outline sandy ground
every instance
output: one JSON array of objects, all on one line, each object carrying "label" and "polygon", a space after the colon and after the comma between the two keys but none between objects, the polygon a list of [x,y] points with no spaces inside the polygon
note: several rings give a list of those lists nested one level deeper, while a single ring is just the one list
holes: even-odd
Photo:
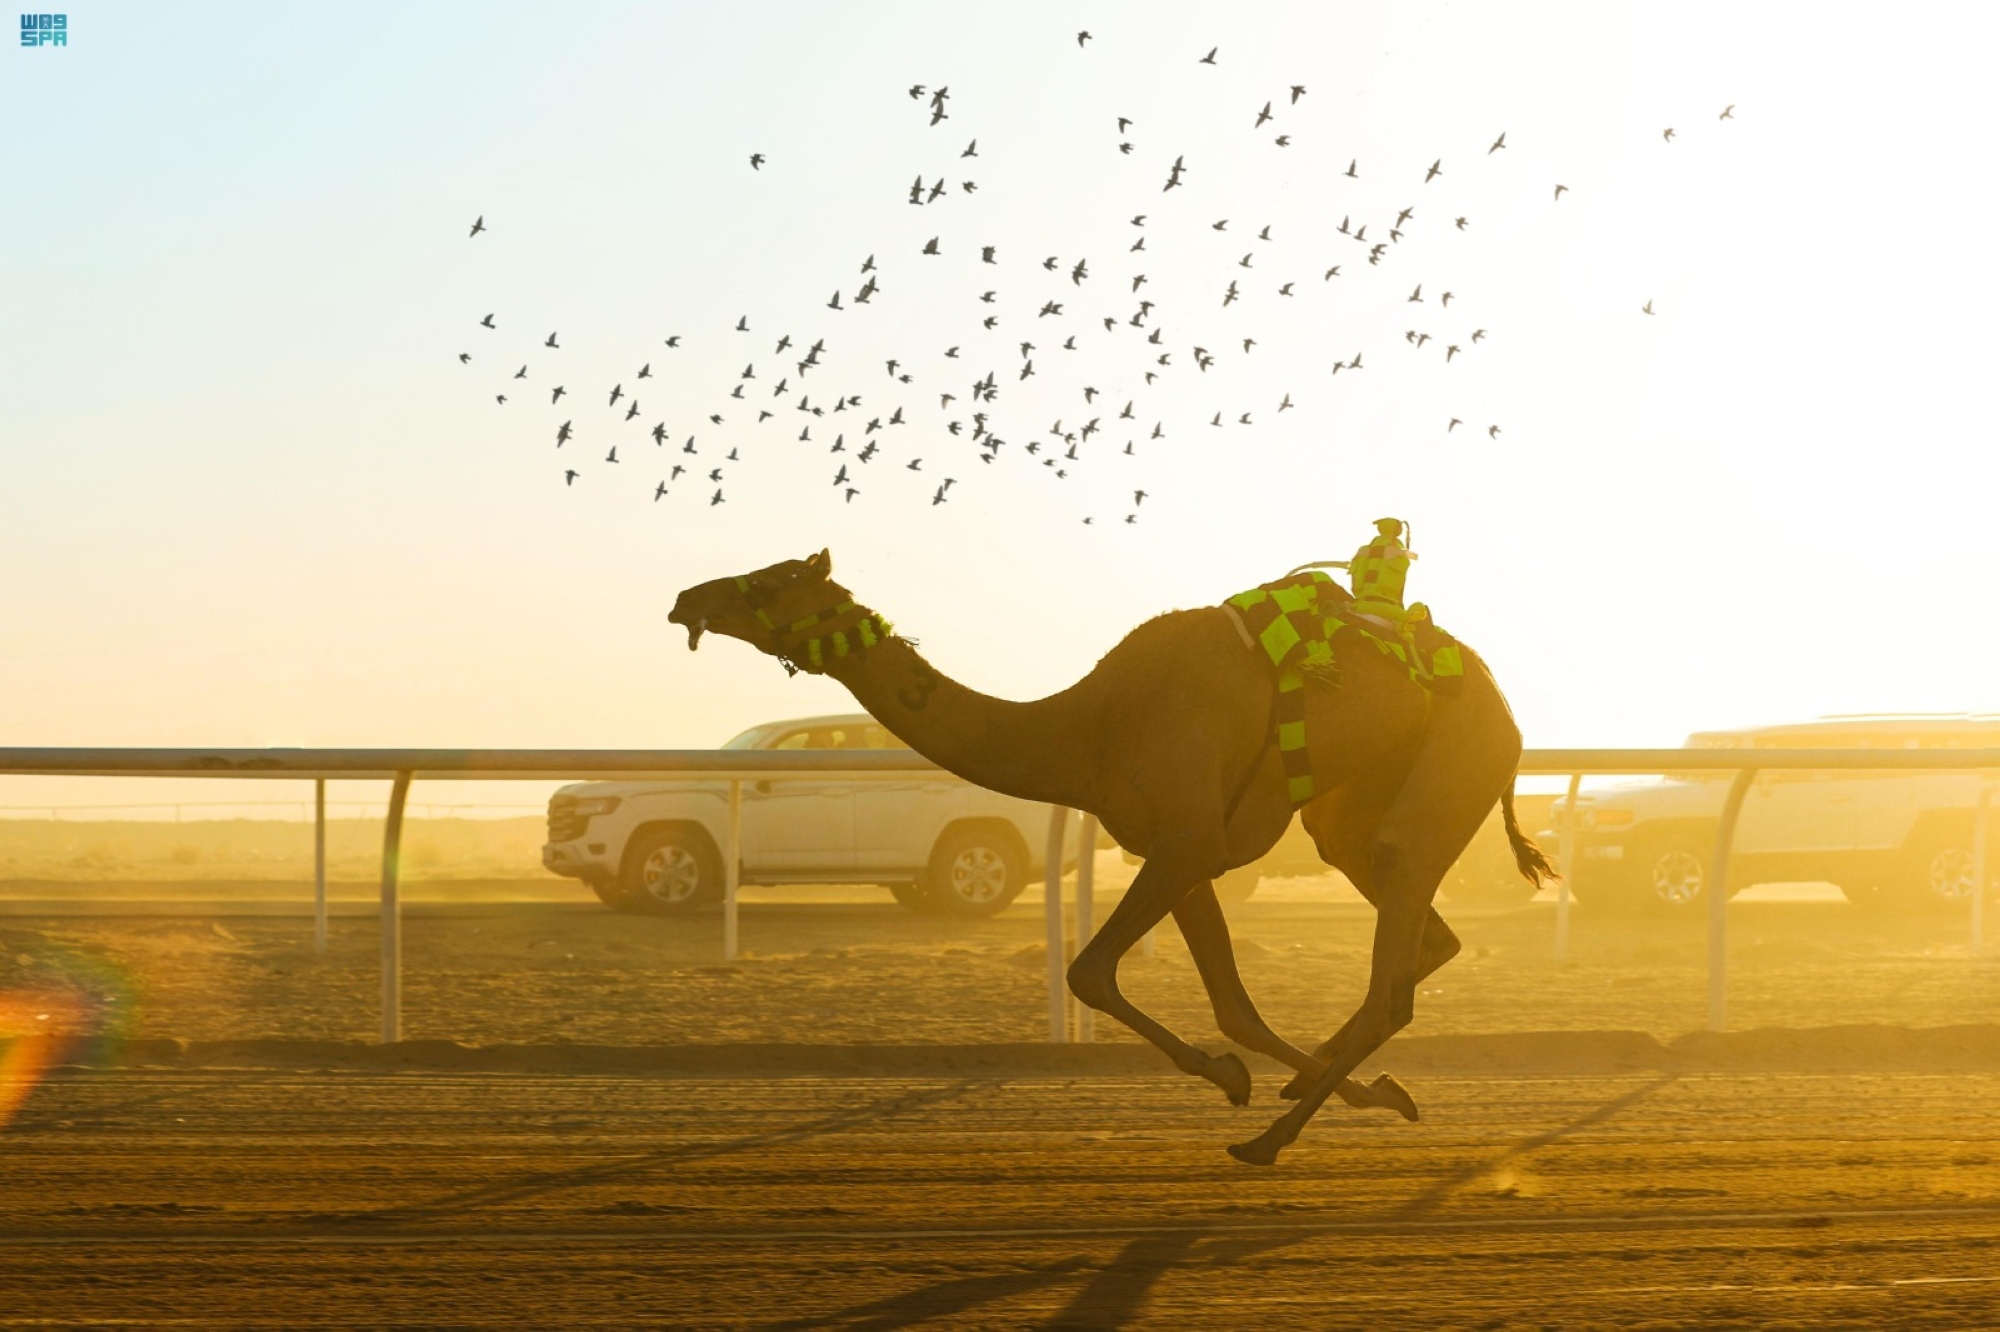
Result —
[{"label": "sandy ground", "polygon": [[375,1075],[279,1072],[70,1074],[45,1085],[0,1141],[0,1251],[7,1273],[0,1325],[252,1327],[1252,1327],[1283,1318],[1307,1327],[1925,1327],[1990,1325],[2000,1317],[2000,1152],[1994,1148],[1997,1077],[1769,1074],[1423,1078],[1426,1122],[1332,1112],[1272,1170],[1238,1166],[1220,1146],[1258,1130],[1272,1111],[1268,1082],[1252,1108],[1229,1108],[1206,1086],[1181,1077],[692,1078]]},{"label": "sandy ground", "polygon": [[[1308,1326],[1963,1326],[2000,1324],[2000,1117],[2000,968],[1970,956],[1959,922],[1882,920],[1837,901],[1738,902],[1730,908],[1731,1019],[1738,1035],[1706,1037],[1703,927],[1574,915],[1569,963],[1553,960],[1553,908],[1447,908],[1467,951],[1423,988],[1416,1026],[1377,1061],[1405,1077],[1425,1110],[1422,1124],[1333,1108],[1272,1171],[1240,1166],[1222,1152],[1275,1115],[1276,1072],[1260,1068],[1254,1106],[1239,1110],[1104,1023],[1095,1047],[1048,1048],[1040,903],[972,923],[910,914],[870,890],[753,893],[742,914],[743,959],[719,963],[720,920],[621,917],[547,885],[420,890],[405,919],[405,1046],[378,1050],[378,922],[347,900],[321,957],[295,899],[201,885],[93,893],[91,916],[16,897],[0,917],[0,1026],[94,1034],[66,1057],[97,1066],[24,1077],[23,1043],[0,1044],[0,1326],[135,1326],[1246,1327],[1284,1316]],[[1292,880],[1230,913],[1247,982],[1278,1030],[1308,1044],[1335,1028],[1361,995],[1372,914],[1322,885]],[[1220,1047],[1185,948],[1170,931],[1124,970],[1128,992],[1193,1039]]]}]

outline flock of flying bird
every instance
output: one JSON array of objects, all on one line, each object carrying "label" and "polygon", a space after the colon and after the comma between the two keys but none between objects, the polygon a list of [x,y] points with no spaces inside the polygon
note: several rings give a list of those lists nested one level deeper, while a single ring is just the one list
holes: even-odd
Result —
[{"label": "flock of flying bird", "polygon": [[[1088,350],[1101,358],[1065,366],[1082,378],[1126,385],[1130,396],[1115,414],[1096,400],[1107,395],[1090,382],[1073,387],[1083,404],[1068,426],[1063,418],[1022,442],[1014,457],[1039,464],[1052,479],[1061,482],[1107,447],[1117,456],[1138,457],[1138,445],[1167,438],[1165,419],[1155,419],[1149,430],[1139,422],[1139,401],[1165,376],[1205,375],[1216,365],[1224,337],[1182,332],[1169,343],[1168,312],[1141,294],[1147,285],[1148,215],[1139,211],[1130,218],[1132,241],[1123,253],[1129,272],[1116,281],[1116,307],[1098,294],[1110,280],[1093,271],[1089,257],[1047,256],[1025,267],[1030,281],[1045,284],[1018,308],[1030,322],[1025,337],[999,331],[1013,307],[1000,305],[1002,287],[1025,271],[1002,260],[998,245],[976,243],[963,247],[940,231],[910,257],[919,265],[949,255],[978,253],[975,273],[993,266],[992,287],[980,292],[972,312],[978,330],[920,366],[907,355],[884,360],[891,411],[850,381],[815,403],[808,382],[828,368],[829,342],[821,336],[802,348],[784,333],[760,356],[754,352],[732,388],[696,428],[667,456],[675,434],[660,414],[646,427],[639,395],[654,371],[642,352],[629,391],[623,379],[604,390],[605,407],[580,406],[575,415],[563,414],[562,399],[571,395],[553,355],[549,405],[565,418],[552,428],[554,448],[583,450],[577,417],[589,410],[613,428],[645,431],[625,439],[627,459],[614,441],[602,459],[607,466],[632,461],[632,445],[648,439],[661,452],[653,498],[656,503],[681,490],[683,478],[708,494],[707,506],[723,505],[730,470],[747,444],[769,443],[766,432],[745,438],[728,429],[731,422],[767,428],[783,408],[801,418],[794,451],[825,447],[832,493],[847,505],[864,494],[863,482],[878,457],[895,457],[904,471],[938,477],[928,504],[943,505],[960,480],[939,470],[973,462],[992,466],[1011,442],[998,433],[1003,374],[989,363],[978,375],[964,368],[976,341],[986,357],[997,341],[1015,342],[1017,355],[1006,376],[1016,386],[1038,375],[1036,357]],[[1440,156],[1424,168],[1408,167],[1410,184],[1419,200],[1388,217],[1359,220],[1349,215],[1314,243],[1358,248],[1324,251],[1309,274],[1268,276],[1274,223],[1246,231],[1248,248],[1225,274],[1214,277],[1214,310],[1227,310],[1252,294],[1245,288],[1258,283],[1260,296],[1292,299],[1301,281],[1337,282],[1357,258],[1373,269],[1394,264],[1419,215],[1423,188],[1446,172]],[[883,294],[876,254],[859,264],[858,285],[838,287],[824,305],[829,312],[850,314]],[[1487,339],[1485,327],[1468,328],[1455,338],[1412,326],[1403,337],[1418,352],[1436,341],[1447,366]],[[977,180],[961,178],[954,189],[947,173],[920,172],[907,191],[909,206],[934,207],[948,194],[975,195]],[[949,88],[915,84],[906,91],[934,128],[951,118]],[[1256,132],[1309,94],[1306,85],[1293,84],[1247,117]],[[1448,288],[1426,295],[1424,281],[1416,281],[1404,301],[1445,315],[1457,294]],[[1163,166],[1162,194],[1183,188],[1192,170],[1183,151]],[[1254,409],[1216,410],[1206,423],[1211,428],[1254,425]],[[508,388],[546,372],[525,360],[493,396],[502,407],[512,399]],[[1333,357],[1328,376],[1353,375],[1364,370],[1364,351]],[[1135,152],[1131,117],[1116,120],[1116,152],[1127,157]],[[1124,523],[1135,523],[1148,491],[1132,485]],[[769,338],[752,330],[747,314],[737,320],[733,331],[762,347]],[[583,474],[581,457],[563,467],[564,484],[571,487]],[[1259,341],[1231,332],[1226,340],[1251,356]],[[557,332],[551,332],[537,350],[558,354],[562,349]],[[1487,158],[1508,149],[1505,131],[1484,150]],[[976,136],[956,156],[959,161],[979,158]],[[728,447],[698,440],[718,434],[743,440]],[[1276,132],[1269,141],[1282,150],[1293,143],[1290,132]],[[1448,219],[1451,230],[1464,232],[1471,220],[1462,214]],[[1275,406],[1275,415],[1296,407],[1289,390]],[[769,159],[761,151],[749,157],[751,169],[761,171]],[[498,330],[495,312],[476,321],[482,330]],[[1342,176],[1359,180],[1359,160],[1350,159]],[[1215,66],[1220,47],[1198,58],[1197,65]],[[1228,234],[1231,218],[1211,222],[1211,231]],[[662,340],[667,353],[681,347],[681,334]],[[475,238],[487,230],[482,213],[469,230]],[[1121,450],[1096,438],[1125,434]],[[1559,203],[1569,186],[1555,182],[1551,200]],[[1488,423],[1483,430],[1493,440],[1502,435],[1500,424]],[[1443,430],[1452,433],[1466,422],[1451,415]],[[1076,35],[1079,48],[1094,40],[1087,30]],[[1096,303],[1089,317],[1071,307]],[[461,350],[460,363],[471,364],[475,355]],[[597,436],[599,422],[590,422],[583,431]],[[1667,128],[1662,139],[1671,145],[1676,130]],[[1723,109],[1720,119],[1733,119],[1733,105]],[[1650,298],[1640,312],[1654,314]]]}]

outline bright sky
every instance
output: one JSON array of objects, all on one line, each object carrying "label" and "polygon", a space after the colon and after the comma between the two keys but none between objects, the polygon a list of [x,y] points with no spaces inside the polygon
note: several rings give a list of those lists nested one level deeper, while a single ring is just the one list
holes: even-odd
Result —
[{"label": "bright sky", "polygon": [[[1490,661],[1534,746],[1676,744],[1691,730],[1857,710],[1996,710],[1995,571],[1991,195],[1994,17],[1978,7],[1527,4],[1265,5],[1144,4],[70,5],[68,47],[0,50],[0,116],[9,127],[0,301],[0,745],[711,746],[755,721],[851,707],[845,692],[716,639],[692,657],[664,615],[680,587],[830,546],[838,577],[968,685],[1015,698],[1063,687],[1149,614],[1212,602],[1311,559],[1345,558],[1383,513],[1414,523],[1413,594]],[[992,370],[996,463],[970,441],[970,384]],[[4,780],[0,804],[85,797],[86,785]],[[1093,416],[1102,423],[1060,480],[1043,462]],[[901,408],[869,464],[855,460],[865,423]],[[951,89],[940,126],[909,86]],[[949,186],[935,204],[906,202],[915,175]],[[1404,207],[1415,211],[1376,267],[1366,261]],[[871,254],[880,292],[854,305]]]}]

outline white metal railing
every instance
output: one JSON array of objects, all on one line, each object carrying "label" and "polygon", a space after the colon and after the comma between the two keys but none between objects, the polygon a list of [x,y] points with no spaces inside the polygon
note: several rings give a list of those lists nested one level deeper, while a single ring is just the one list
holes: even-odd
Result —
[{"label": "white metal railing", "polygon": [[[382,778],[393,782],[385,822],[380,908],[383,1042],[400,1040],[401,919],[398,888],[400,830],[412,779],[568,780],[584,776],[727,781],[729,794],[724,867],[723,948],[726,961],[737,956],[741,782],[801,777],[837,772],[850,778],[887,780],[944,770],[910,751],[271,749],[0,748],[0,775],[211,777],[311,780],[315,783],[315,941],[323,949],[326,940],[325,781]],[[1518,770],[1525,775],[1568,775],[1572,807],[1582,775],[1734,772],[1718,821],[1708,882],[1708,991],[1710,1028],[1720,1030],[1726,1022],[1726,912],[1728,862],[1736,820],[1750,783],[1759,772],[1787,770],[2000,770],[2000,749],[1930,750],[1800,749],[1794,750],[1564,749],[1524,751]],[[1061,878],[1069,810],[1052,806],[1045,883],[1050,1040],[1069,1039]],[[1974,953],[1980,945],[1987,874],[1986,793],[1983,789],[1974,836],[1974,884],[1970,908]],[[1095,820],[1086,816],[1078,861],[1078,940],[1087,939],[1092,925]],[[1557,949],[1566,950],[1577,819],[1571,818],[1564,829],[1557,909]],[[1077,1037],[1090,1039],[1092,1014],[1086,1007],[1077,1011]]]}]

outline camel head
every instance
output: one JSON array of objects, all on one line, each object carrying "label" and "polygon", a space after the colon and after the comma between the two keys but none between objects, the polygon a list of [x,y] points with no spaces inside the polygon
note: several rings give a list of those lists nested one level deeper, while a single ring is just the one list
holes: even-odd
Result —
[{"label": "camel head", "polygon": [[689,650],[695,650],[705,631],[742,639],[765,654],[786,657],[789,644],[781,640],[784,627],[843,603],[849,594],[831,580],[831,554],[824,550],[803,560],[785,560],[745,575],[721,578],[686,589],[678,597],[668,620],[687,629]]}]

